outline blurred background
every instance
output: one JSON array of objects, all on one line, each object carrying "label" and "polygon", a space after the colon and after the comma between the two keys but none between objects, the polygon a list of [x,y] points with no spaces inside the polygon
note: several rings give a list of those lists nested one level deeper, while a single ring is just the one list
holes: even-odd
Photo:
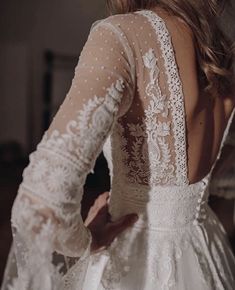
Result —
[{"label": "blurred background", "polygon": [[[96,20],[106,17],[105,0],[13,0],[0,0],[0,285],[8,253],[11,243],[10,216],[12,203],[16,195],[19,184],[22,178],[22,171],[28,163],[28,156],[36,147],[41,138],[43,133],[48,127],[53,116],[62,102],[70,86],[79,55],[86,40],[92,23]],[[211,191],[213,195],[210,200],[211,205],[218,215],[228,233],[231,244],[235,249],[233,217],[235,221],[234,208],[235,186],[235,122],[233,122],[232,129],[223,151],[222,158],[215,171]],[[85,193],[83,203],[83,216],[85,216],[88,209],[98,194],[109,189],[110,185],[108,171],[105,159],[102,154],[97,161],[94,174],[88,176],[85,188]],[[235,40],[235,0],[221,19],[223,27],[230,36]]]}]

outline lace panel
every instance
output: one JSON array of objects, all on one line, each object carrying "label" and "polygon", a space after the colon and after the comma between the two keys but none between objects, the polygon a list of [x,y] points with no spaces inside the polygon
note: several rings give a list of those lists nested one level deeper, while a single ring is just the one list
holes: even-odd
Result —
[{"label": "lace panel", "polygon": [[[180,80],[170,36],[164,22],[153,13],[144,10],[134,13],[133,19],[136,19],[138,13],[146,17],[148,21],[142,21],[145,23],[150,23],[150,28],[154,30],[154,35],[153,39],[149,38],[149,42],[152,46],[145,41],[145,45],[138,43],[138,50],[134,47],[136,56],[139,52],[137,59],[138,78],[137,81],[138,87],[132,107],[123,117],[119,118],[112,135],[109,143],[110,149],[105,145],[105,150],[112,151],[112,160],[109,168],[113,168],[111,163],[122,160],[122,170],[111,170],[116,182],[123,182],[137,184],[143,184],[152,186],[159,185],[183,185],[188,184],[187,175],[187,163],[184,100],[181,81]],[[142,39],[145,35],[138,32],[138,36]],[[105,154],[110,157],[110,153]]]},{"label": "lace panel", "polygon": [[186,134],[185,116],[184,101],[182,86],[177,67],[173,48],[170,35],[164,21],[155,13],[151,11],[144,10],[135,12],[144,16],[148,19],[155,31],[160,44],[163,57],[165,62],[165,66],[166,72],[168,78],[167,82],[169,87],[170,95],[170,105],[172,112],[172,120],[175,143],[174,142],[175,157],[176,173],[175,171],[176,179],[176,184],[181,185],[188,184],[187,173],[186,138],[185,134]]}]

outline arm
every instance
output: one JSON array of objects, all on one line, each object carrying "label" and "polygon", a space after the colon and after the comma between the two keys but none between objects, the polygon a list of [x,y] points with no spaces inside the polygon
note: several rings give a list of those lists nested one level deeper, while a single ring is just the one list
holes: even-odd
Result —
[{"label": "arm", "polygon": [[97,157],[101,151],[105,140],[112,130],[116,119],[127,111],[131,103],[134,89],[133,64],[129,47],[127,42],[116,27],[104,20],[93,26],[79,59],[71,87],[64,101],[49,128],[45,133],[35,152],[30,155],[30,162],[23,174],[23,180],[12,210],[12,222],[13,232],[18,232],[29,247],[38,242],[41,247],[47,244],[54,250],[66,256],[82,257],[85,253],[89,253],[91,241],[91,235],[89,231],[84,225],[80,213],[80,204],[83,193],[83,187],[87,175],[93,168]]}]

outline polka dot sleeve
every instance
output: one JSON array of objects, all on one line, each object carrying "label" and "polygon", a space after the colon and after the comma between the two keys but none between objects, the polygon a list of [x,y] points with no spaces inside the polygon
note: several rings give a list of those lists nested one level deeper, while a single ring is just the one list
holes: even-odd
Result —
[{"label": "polka dot sleeve", "polygon": [[[106,19],[93,26],[80,56],[70,88],[62,104],[45,134],[34,152],[30,154],[30,163],[24,170],[23,179],[12,209],[12,227],[14,235],[16,257],[18,249],[24,245],[27,254],[17,258],[18,266],[23,266],[21,273],[29,279],[39,279],[34,271],[41,262],[52,278],[52,255],[54,251],[66,257],[74,257],[83,260],[89,255],[91,240],[91,235],[88,229],[84,226],[80,212],[80,204],[83,193],[83,188],[87,175],[93,168],[97,157],[102,150],[103,144],[110,133],[118,117],[125,114],[131,104],[134,88],[133,65],[131,57],[131,50],[125,37],[119,28]],[[35,264],[35,256],[31,252],[38,252],[38,260]]]}]

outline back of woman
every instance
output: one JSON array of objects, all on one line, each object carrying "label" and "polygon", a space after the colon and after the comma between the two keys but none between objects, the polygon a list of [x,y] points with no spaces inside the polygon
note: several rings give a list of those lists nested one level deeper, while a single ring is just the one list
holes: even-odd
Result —
[{"label": "back of woman", "polygon": [[[208,87],[214,85],[214,90],[207,91],[200,78],[204,72],[200,69],[195,37],[191,28],[180,18],[159,7],[139,13],[130,14],[123,16],[114,16],[111,21],[123,31],[126,37],[123,41],[127,43],[132,54],[131,66],[135,66],[136,77],[134,97],[125,109],[126,113],[119,120],[118,125],[122,126],[124,143],[120,151],[124,149],[124,166],[129,168],[123,172],[130,171],[132,176],[136,176],[137,183],[150,184],[177,184],[176,173],[172,172],[171,180],[160,181],[161,177],[167,179],[167,170],[160,172],[159,163],[177,167],[176,153],[177,139],[179,139],[181,149],[186,160],[180,162],[186,172],[182,172],[186,180],[182,183],[191,184],[199,181],[210,172],[218,156],[226,127],[231,116],[235,103],[234,92],[231,91],[223,95],[223,92],[215,89],[217,84],[216,63],[204,62],[205,71],[212,70],[214,65],[214,83],[208,83]],[[158,165],[155,161],[155,168],[156,181],[150,182],[149,170],[153,170],[152,159],[158,159]],[[164,144],[168,146],[164,160],[163,147],[158,142],[164,139]],[[156,127],[160,124],[163,128],[162,134],[156,131]],[[231,69],[220,73],[231,73]],[[229,81],[224,75],[224,83]],[[127,173],[128,183],[131,178]],[[176,131],[180,125],[182,130]],[[148,148],[143,143],[149,143]],[[181,153],[180,159],[184,159]],[[225,56],[224,62],[228,61]],[[128,151],[128,157],[125,155]]]},{"label": "back of woman", "polygon": [[[17,261],[18,277],[11,282],[9,261],[5,285],[13,284],[12,289],[31,289],[134,290],[177,289],[233,290],[235,282],[235,260],[221,224],[207,203],[210,176],[221,149],[234,114],[235,101],[232,82],[232,58],[231,45],[215,22],[217,8],[214,1],[192,0],[153,1],[125,1],[115,2],[121,13],[94,23],[77,65],[72,85],[65,100],[35,152],[31,154],[30,163],[24,172],[24,178],[12,210],[12,222],[15,244],[14,253]],[[96,158],[103,148],[109,165],[111,180],[111,197],[107,206],[111,222],[106,232],[90,225],[84,226],[80,213],[80,203],[86,176],[93,168]],[[122,232],[115,226],[122,221],[122,217],[133,213],[138,214],[138,220],[127,230]],[[92,253],[92,245],[101,245],[112,228],[115,238],[97,252]]]}]

